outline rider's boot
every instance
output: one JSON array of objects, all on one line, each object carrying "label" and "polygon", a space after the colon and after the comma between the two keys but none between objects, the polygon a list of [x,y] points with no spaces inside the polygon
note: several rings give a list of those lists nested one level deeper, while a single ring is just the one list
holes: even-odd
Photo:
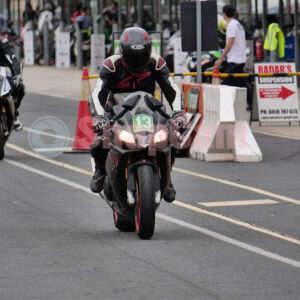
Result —
[{"label": "rider's boot", "polygon": [[171,179],[170,180],[169,185],[165,193],[164,197],[163,197],[165,201],[170,203],[174,201],[176,197],[176,190],[175,190],[173,185]]},{"label": "rider's boot", "polygon": [[19,115],[17,111],[16,110],[14,121],[14,130],[17,131],[22,131],[23,127],[23,125],[21,121],[19,119],[18,115]]},{"label": "rider's boot", "polygon": [[90,187],[92,191],[92,192],[97,193],[101,192],[103,189],[105,179],[106,175],[106,172],[104,168],[95,168],[95,172],[90,183]]}]

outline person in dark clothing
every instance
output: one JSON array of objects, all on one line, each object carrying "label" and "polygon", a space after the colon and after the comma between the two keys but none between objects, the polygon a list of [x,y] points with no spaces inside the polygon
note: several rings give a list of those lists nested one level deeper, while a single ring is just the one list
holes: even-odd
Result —
[{"label": "person in dark clothing", "polygon": [[37,13],[33,10],[31,4],[28,2],[27,1],[25,9],[23,13],[23,26],[25,26],[28,21],[33,21],[31,22],[37,23],[38,17]]},{"label": "person in dark clothing", "polygon": [[0,38],[0,66],[4,66],[9,68],[11,72],[12,76],[10,82],[13,91],[12,94],[15,100],[15,115],[14,128],[16,131],[20,131],[24,128],[18,117],[19,115],[18,109],[25,94],[25,88],[23,84],[22,75],[22,64],[18,60],[12,48],[9,44],[7,39],[3,38]]},{"label": "person in dark clothing", "polygon": [[104,18],[105,21],[104,26],[104,33],[106,38],[106,42],[109,43],[110,41],[110,37],[113,31],[113,25],[117,23],[118,21],[118,1],[117,3],[116,1],[112,3],[111,7],[107,7],[103,9],[102,14]]},{"label": "person in dark clothing", "polygon": [[[128,94],[137,91],[143,91],[153,95],[155,90],[155,84],[158,83],[174,113],[172,116],[178,124],[184,127],[187,123],[185,115],[182,109],[182,94],[178,86],[174,83],[173,79],[170,75],[164,59],[160,56],[155,54],[151,54],[152,43],[148,34],[144,29],[136,27],[130,27],[123,32],[120,39],[120,50],[121,54],[111,56],[105,60],[100,71],[98,82],[89,101],[90,109],[93,120],[95,132],[98,134],[92,143],[90,149],[91,154],[95,162],[95,173],[91,182],[91,190],[96,193],[100,192],[103,188],[104,180],[106,175],[105,166],[106,157],[109,149],[103,149],[103,137],[102,135],[103,127],[106,122],[104,115],[111,113],[112,107],[116,102],[114,95],[127,93]],[[164,199],[169,202],[175,199],[176,193],[171,181]]]}]

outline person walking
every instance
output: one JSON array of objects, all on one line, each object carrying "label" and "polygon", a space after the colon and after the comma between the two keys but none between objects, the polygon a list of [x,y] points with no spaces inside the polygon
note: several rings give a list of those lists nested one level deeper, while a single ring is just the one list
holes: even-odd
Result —
[{"label": "person walking", "polygon": [[[216,61],[214,65],[218,68],[227,56],[228,65],[225,72],[228,73],[244,73],[244,67],[247,59],[246,50],[246,46],[245,31],[243,27],[237,19],[235,19],[235,9],[229,5],[225,5],[223,8],[223,17],[226,21],[228,25],[226,31],[226,45],[224,50],[220,58]],[[252,90],[250,84],[245,78],[240,78],[228,77],[223,80],[222,84],[232,86],[244,87],[247,88],[247,109],[250,110],[252,105]]]}]

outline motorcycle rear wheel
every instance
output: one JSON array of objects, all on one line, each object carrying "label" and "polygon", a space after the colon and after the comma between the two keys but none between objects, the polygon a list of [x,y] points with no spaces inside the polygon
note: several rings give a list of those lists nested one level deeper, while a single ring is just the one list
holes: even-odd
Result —
[{"label": "motorcycle rear wheel", "polygon": [[150,239],[154,233],[155,221],[155,200],[153,184],[153,170],[151,166],[147,165],[142,165],[137,168],[137,175],[136,200],[135,215],[136,229],[138,236],[142,239]]},{"label": "motorcycle rear wheel", "polygon": [[3,127],[0,121],[0,160],[4,160],[3,159],[5,155],[4,150],[5,140],[4,136]]}]

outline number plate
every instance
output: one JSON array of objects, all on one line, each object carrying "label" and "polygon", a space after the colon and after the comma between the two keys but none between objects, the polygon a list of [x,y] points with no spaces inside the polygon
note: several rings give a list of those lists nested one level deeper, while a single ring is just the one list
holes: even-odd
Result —
[{"label": "number plate", "polygon": [[143,131],[154,132],[154,129],[153,120],[152,116],[145,114],[139,114],[141,115],[137,115],[133,116],[133,128],[134,132],[141,132]]}]

